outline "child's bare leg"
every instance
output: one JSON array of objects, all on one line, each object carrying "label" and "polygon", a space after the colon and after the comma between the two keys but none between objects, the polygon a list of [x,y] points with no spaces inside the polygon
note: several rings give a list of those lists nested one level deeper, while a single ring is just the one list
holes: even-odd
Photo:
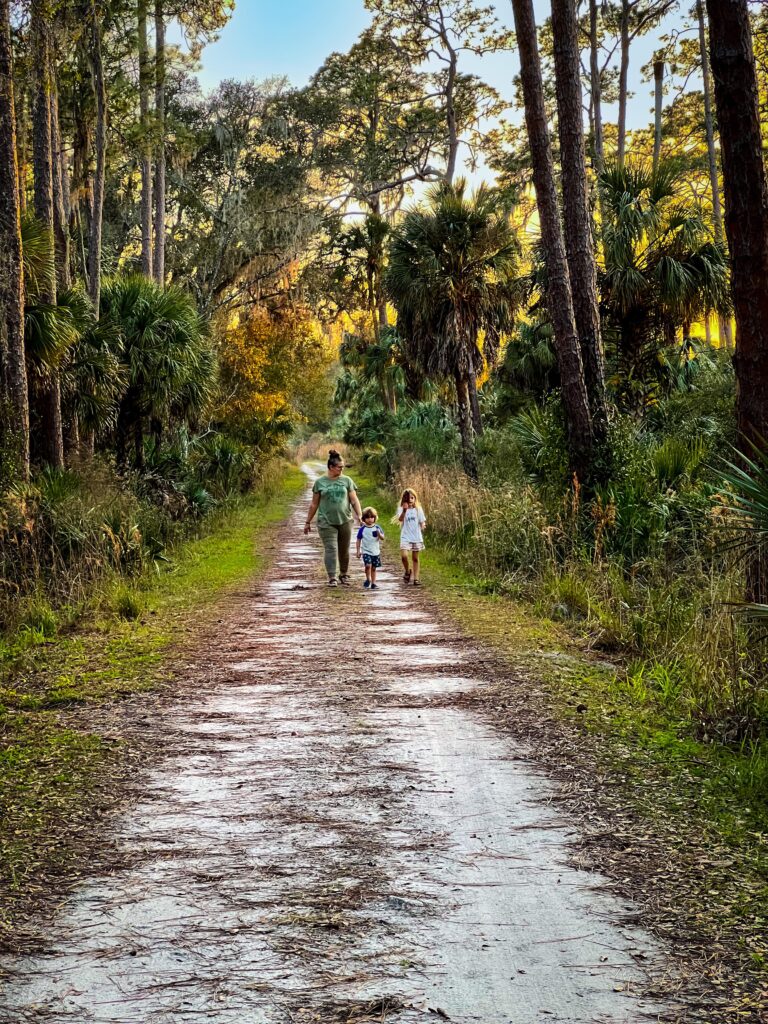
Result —
[{"label": "child's bare leg", "polygon": [[373,572],[372,568],[369,564],[365,564],[365,573],[366,579],[369,583],[372,582]]},{"label": "child's bare leg", "polygon": [[413,582],[417,582],[419,578],[420,568],[419,553],[416,551],[412,551],[413,569]]},{"label": "child's bare leg", "polygon": [[404,572],[406,575],[410,575],[410,568],[407,550],[401,549],[401,559],[403,566]]},{"label": "child's bare leg", "polygon": [[370,566],[370,580],[372,585],[374,585],[376,581],[376,576],[377,570],[375,566]]}]

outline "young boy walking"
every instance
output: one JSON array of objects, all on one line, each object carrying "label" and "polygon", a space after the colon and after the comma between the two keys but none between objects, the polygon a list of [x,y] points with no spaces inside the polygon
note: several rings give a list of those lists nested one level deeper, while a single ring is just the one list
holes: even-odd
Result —
[{"label": "young boy walking", "polygon": [[372,507],[366,507],[362,512],[361,520],[362,524],[357,534],[356,545],[356,558],[362,557],[364,562],[366,579],[363,585],[365,589],[377,590],[376,575],[377,570],[381,565],[381,541],[385,536],[383,531],[377,522],[378,516],[377,510]]}]

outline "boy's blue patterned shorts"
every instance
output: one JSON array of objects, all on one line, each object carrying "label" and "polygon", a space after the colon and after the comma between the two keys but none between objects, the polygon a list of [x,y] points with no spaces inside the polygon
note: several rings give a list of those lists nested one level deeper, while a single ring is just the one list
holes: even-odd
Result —
[{"label": "boy's blue patterned shorts", "polygon": [[370,566],[377,569],[381,567],[381,559],[380,555],[374,555],[363,553],[363,560],[365,565]]}]

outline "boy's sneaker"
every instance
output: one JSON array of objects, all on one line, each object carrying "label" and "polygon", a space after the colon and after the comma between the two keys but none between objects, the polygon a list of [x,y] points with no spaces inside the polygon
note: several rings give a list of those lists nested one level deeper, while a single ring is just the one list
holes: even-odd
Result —
[{"label": "boy's sneaker", "polygon": [[373,590],[378,590],[379,588],[379,586],[375,583],[371,583],[370,585],[370,589]]},{"label": "boy's sneaker", "polygon": [[366,579],[363,584],[364,589],[369,589],[371,586],[370,580]]}]

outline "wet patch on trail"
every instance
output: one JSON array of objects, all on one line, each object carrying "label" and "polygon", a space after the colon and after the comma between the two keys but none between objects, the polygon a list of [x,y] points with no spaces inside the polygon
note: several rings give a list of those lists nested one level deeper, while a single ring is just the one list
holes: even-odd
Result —
[{"label": "wet patch on trail", "polygon": [[379,592],[325,590],[319,575],[317,541],[301,537],[302,505],[286,526],[283,554],[257,592],[245,597],[204,650],[178,701],[164,709],[162,762],[137,785],[138,796],[110,839],[127,852],[116,872],[84,883],[66,903],[37,956],[2,961],[10,979],[0,1000],[0,1021],[17,1024],[154,1024],[197,1022],[233,1024],[448,1020],[481,1024],[599,1024],[656,1019],[660,1008],[642,996],[648,974],[661,969],[665,952],[632,924],[633,908],[611,896],[600,877],[567,865],[574,828],[553,806],[554,789],[527,758],[527,751],[499,735],[460,699],[482,683],[470,645],[430,615],[422,598],[384,570]]}]

